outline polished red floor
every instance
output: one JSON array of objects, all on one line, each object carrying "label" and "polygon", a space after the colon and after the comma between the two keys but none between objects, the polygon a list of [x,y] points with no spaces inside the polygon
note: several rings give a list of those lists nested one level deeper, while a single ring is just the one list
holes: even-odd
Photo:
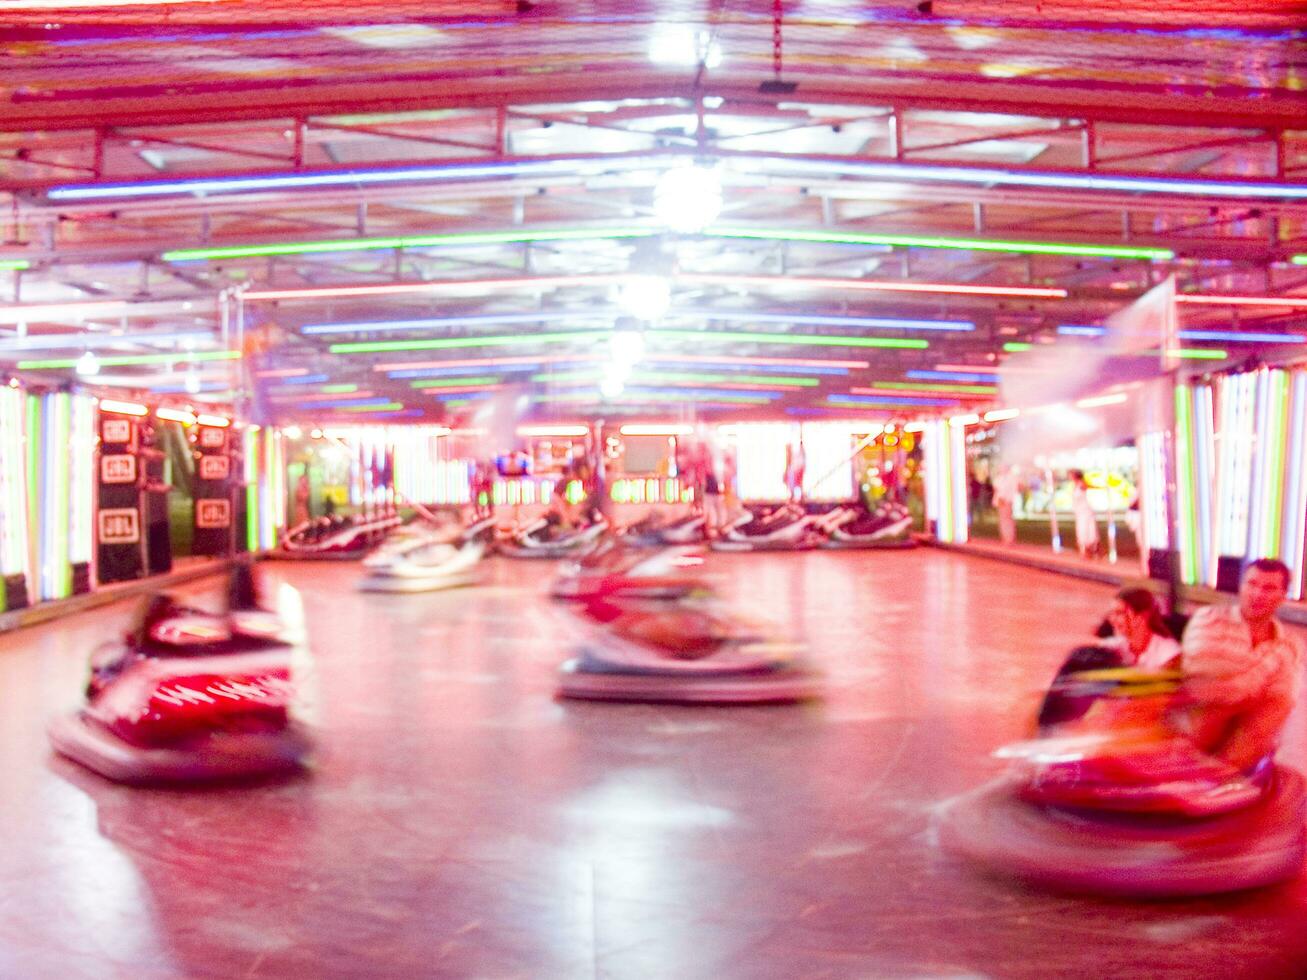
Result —
[{"label": "polished red floor", "polygon": [[[354,592],[357,565],[269,565],[303,592],[316,652],[316,717],[321,749],[312,775],[287,783],[203,792],[126,790],[51,758],[42,729],[50,716],[77,704],[88,649],[119,628],[126,605],[0,637],[0,750],[6,782],[0,821],[0,977],[557,977],[658,978],[1307,977],[1307,877],[1275,890],[1199,901],[1142,904],[1051,895],[980,875],[940,853],[931,835],[933,809],[997,770],[989,750],[1025,733],[1038,691],[1067,646],[1091,628],[1108,603],[1110,588],[927,549],[899,553],[712,556],[709,567],[744,608],[805,637],[831,682],[825,703],[801,707],[700,709],[554,702],[554,670],[567,651],[555,611],[542,596],[551,565],[494,559],[489,586],[455,592],[388,596]],[[1303,718],[1294,718],[1285,757],[1303,764]]]}]

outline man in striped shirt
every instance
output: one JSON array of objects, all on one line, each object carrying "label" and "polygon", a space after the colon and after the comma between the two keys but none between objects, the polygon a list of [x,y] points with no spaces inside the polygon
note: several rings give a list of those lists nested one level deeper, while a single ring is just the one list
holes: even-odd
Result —
[{"label": "man in striped shirt", "polygon": [[1184,689],[1200,710],[1193,715],[1193,735],[1198,745],[1240,770],[1248,770],[1275,751],[1282,728],[1295,703],[1304,659],[1301,643],[1274,616],[1287,595],[1290,571],[1280,560],[1261,559],[1250,563],[1242,577],[1236,605],[1205,607],[1194,614],[1183,635],[1182,666],[1185,674]]}]

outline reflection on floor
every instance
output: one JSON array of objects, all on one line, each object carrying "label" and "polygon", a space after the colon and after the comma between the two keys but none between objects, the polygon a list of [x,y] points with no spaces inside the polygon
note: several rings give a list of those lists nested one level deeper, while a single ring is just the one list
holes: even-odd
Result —
[{"label": "reflection on floor", "polygon": [[[928,549],[894,553],[712,556],[708,566],[745,609],[803,634],[832,682],[824,704],[796,707],[700,709],[553,701],[554,670],[567,651],[557,614],[542,596],[552,566],[494,559],[489,586],[441,594],[379,595],[354,592],[358,565],[279,565],[268,570],[303,591],[317,653],[316,711],[322,746],[313,775],[290,783],[203,792],[133,791],[106,783],[50,758],[42,730],[48,717],[77,703],[88,648],[119,627],[127,605],[0,637],[0,754],[7,787],[0,815],[0,976],[9,977],[1021,977],[1303,977],[1307,953],[1307,879],[1261,894],[1148,905],[1054,896],[981,876],[941,855],[930,838],[931,808],[996,771],[988,750],[1025,732],[1039,690],[1070,643],[1097,623],[1110,588]],[[1303,723],[1296,717],[1287,758],[1302,765]]]}]

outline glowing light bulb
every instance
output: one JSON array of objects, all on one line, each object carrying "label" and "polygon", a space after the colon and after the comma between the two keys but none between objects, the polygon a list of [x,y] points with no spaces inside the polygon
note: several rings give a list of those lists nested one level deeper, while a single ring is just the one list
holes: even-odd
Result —
[{"label": "glowing light bulb", "polygon": [[637,331],[617,331],[612,334],[610,345],[610,355],[614,365],[622,365],[628,368],[641,360],[645,351],[645,342],[643,334]]},{"label": "glowing light bulb", "polygon": [[75,370],[78,375],[84,377],[97,375],[100,370],[100,364],[98,359],[94,353],[88,350],[78,359],[75,366]]},{"label": "glowing light bulb", "polygon": [[611,376],[606,378],[601,383],[600,390],[603,396],[607,398],[615,398],[619,396],[623,393],[625,386],[624,381],[617,377]]},{"label": "glowing light bulb", "polygon": [[723,202],[720,174],[715,170],[699,166],[683,166],[666,170],[658,181],[654,193],[654,212],[659,221],[674,230],[684,232],[697,232],[714,222],[721,213]]},{"label": "glowing light bulb", "polygon": [[645,320],[652,321],[661,318],[667,311],[671,303],[671,284],[666,278],[659,276],[633,276],[624,281],[619,291],[618,302],[622,309],[632,316]]}]

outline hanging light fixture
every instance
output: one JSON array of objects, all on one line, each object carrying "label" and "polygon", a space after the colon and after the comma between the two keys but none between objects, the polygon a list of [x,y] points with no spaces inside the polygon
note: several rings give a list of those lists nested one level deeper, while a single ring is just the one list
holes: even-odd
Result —
[{"label": "hanging light fixture", "polygon": [[664,172],[657,182],[654,192],[654,212],[660,222],[675,231],[689,233],[701,231],[717,219],[724,205],[720,174],[716,169],[698,165],[674,167]]},{"label": "hanging light fixture", "polygon": [[84,377],[90,377],[98,374],[100,370],[100,363],[93,351],[87,350],[78,359],[75,366],[76,375]]}]

